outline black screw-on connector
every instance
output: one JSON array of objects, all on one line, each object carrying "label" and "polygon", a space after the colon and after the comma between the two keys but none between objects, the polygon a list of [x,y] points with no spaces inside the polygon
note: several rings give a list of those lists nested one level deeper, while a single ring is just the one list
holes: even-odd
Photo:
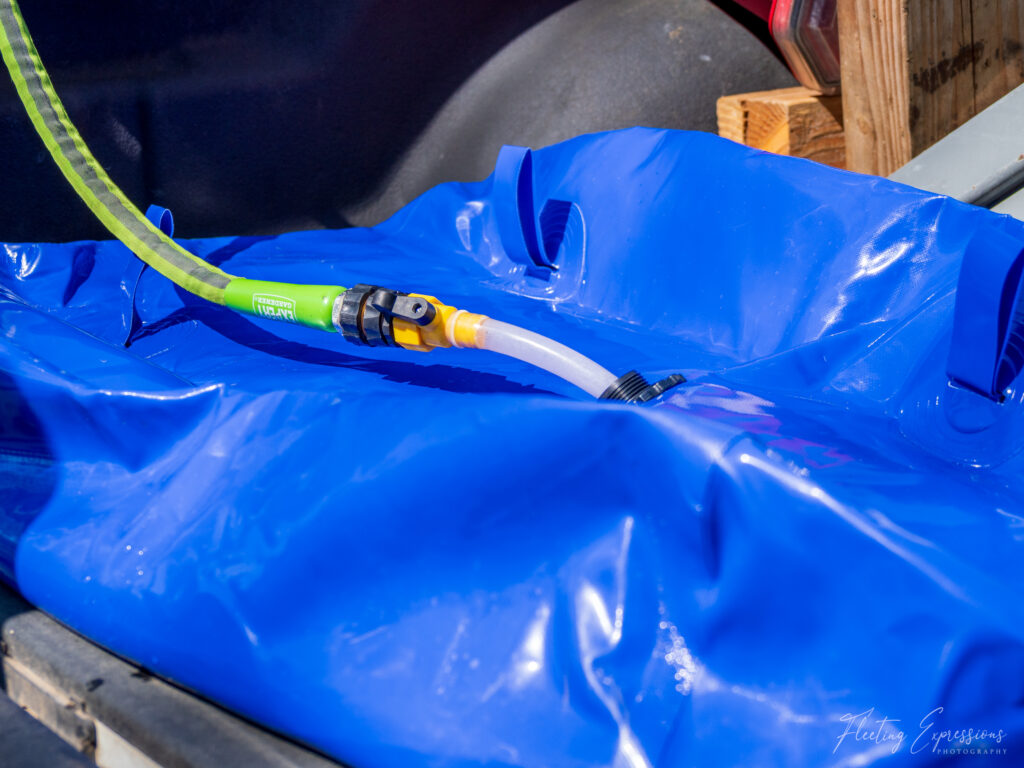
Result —
[{"label": "black screw-on connector", "polygon": [[363,310],[367,299],[373,292],[377,290],[377,286],[359,284],[343,292],[335,302],[332,313],[332,321],[335,326],[343,335],[345,339],[353,343],[363,345],[369,344],[361,328]]},{"label": "black screw-on connector", "polygon": [[645,378],[636,371],[631,371],[617,378],[601,395],[599,399],[615,400],[629,402],[634,402],[649,385]]},{"label": "black screw-on connector", "polygon": [[436,309],[428,300],[373,285],[359,284],[344,292],[336,301],[332,314],[333,323],[349,342],[369,346],[397,346],[394,339],[392,320],[396,318],[407,320],[421,325],[428,325],[436,316]]},{"label": "black screw-on connector", "polygon": [[644,377],[636,371],[631,371],[616,379],[602,394],[599,399],[623,401],[629,403],[644,403],[654,399],[670,389],[687,381],[682,374],[673,374],[659,381],[652,385],[648,383]]}]

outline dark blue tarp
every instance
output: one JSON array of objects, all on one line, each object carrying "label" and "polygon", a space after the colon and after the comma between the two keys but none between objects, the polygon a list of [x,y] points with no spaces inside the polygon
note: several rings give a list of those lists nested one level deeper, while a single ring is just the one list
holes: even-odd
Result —
[{"label": "dark blue tarp", "polygon": [[184,294],[114,243],[5,245],[0,253],[0,556],[4,572],[32,602],[102,644],[243,714],[358,766],[927,766],[986,749],[1024,765],[1024,407],[1013,389],[1001,405],[947,381],[960,262],[978,236],[1024,240],[1020,222],[900,185],[749,150],[707,135],[636,129],[581,138],[534,153],[535,201],[569,200],[579,207],[548,280],[507,257],[495,210],[511,203],[508,190],[493,181],[438,186],[378,228],[190,241],[193,251],[245,277],[323,284],[367,282],[423,292],[563,340],[620,374],[634,367],[651,377],[682,371],[691,381],[646,408],[586,400],[569,385],[509,359],[464,349],[418,353],[353,347],[333,334],[246,318]]}]

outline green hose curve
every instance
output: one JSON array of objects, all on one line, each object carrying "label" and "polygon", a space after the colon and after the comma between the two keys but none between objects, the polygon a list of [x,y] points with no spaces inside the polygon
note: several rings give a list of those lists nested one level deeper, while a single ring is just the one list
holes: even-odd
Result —
[{"label": "green hose curve", "polygon": [[80,197],[109,231],[147,264],[186,290],[218,304],[225,304],[225,289],[233,277],[185,250],[148,221],[115,184],[92,154],[68,116],[43,65],[15,0],[0,0],[0,52],[21,100],[33,124],[54,160]]},{"label": "green hose curve", "polygon": [[[125,196],[94,157],[68,115],[39,56],[16,0],[0,0],[0,53],[26,111],[48,151],[72,187],[104,226],[141,260],[185,290],[210,301],[254,316],[304,325],[326,331],[342,330],[348,340],[370,346],[392,345],[422,351],[441,346],[471,347],[501,352],[549,370],[595,395],[605,396],[618,382],[610,372],[571,350],[544,337],[442,304],[431,296],[401,294],[376,286],[362,285],[349,295],[342,286],[294,284],[246,279],[230,275],[182,248],[153,224]],[[399,300],[419,296],[420,310],[425,303],[432,305],[431,313],[410,315],[411,309],[396,310]],[[482,342],[476,334],[489,321],[490,347],[485,334]]]}]

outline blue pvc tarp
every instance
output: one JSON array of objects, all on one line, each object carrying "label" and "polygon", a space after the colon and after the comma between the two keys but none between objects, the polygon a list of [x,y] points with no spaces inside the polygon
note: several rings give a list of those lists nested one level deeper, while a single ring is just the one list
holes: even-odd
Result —
[{"label": "blue pvc tarp", "polygon": [[[369,282],[422,293],[550,335],[618,372],[685,373],[690,381],[645,407],[593,401],[541,371],[483,351],[439,350],[428,354],[354,347],[336,335],[244,317],[184,294],[115,242],[4,245],[0,258],[0,568],[32,602],[104,646],[265,725],[357,766],[823,766],[946,764],[972,754],[1024,762],[1024,411],[1019,390],[985,391],[1013,357],[1014,292],[964,276],[979,305],[955,307],[965,253],[997,254],[1011,281],[1024,224],[905,186],[743,148],[707,135],[635,129],[580,138],[533,153],[532,200],[500,173],[481,183],[438,186],[377,228],[185,241],[194,252],[245,277],[321,284]],[[507,206],[534,206],[536,241],[510,245]],[[537,249],[559,269],[524,263]],[[540,215],[548,201],[559,201],[555,225]]]}]

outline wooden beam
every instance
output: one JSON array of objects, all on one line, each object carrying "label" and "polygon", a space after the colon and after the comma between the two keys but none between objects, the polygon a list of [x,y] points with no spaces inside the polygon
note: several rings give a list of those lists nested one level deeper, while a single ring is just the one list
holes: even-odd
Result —
[{"label": "wooden beam", "polygon": [[848,168],[886,176],[1024,81],[1024,0],[838,0],[843,106]]},{"label": "wooden beam", "polygon": [[805,88],[799,87],[727,96],[720,98],[717,103],[719,135],[756,148],[776,153],[806,158],[837,167],[845,167],[845,156],[840,98],[836,96],[822,96]]}]

